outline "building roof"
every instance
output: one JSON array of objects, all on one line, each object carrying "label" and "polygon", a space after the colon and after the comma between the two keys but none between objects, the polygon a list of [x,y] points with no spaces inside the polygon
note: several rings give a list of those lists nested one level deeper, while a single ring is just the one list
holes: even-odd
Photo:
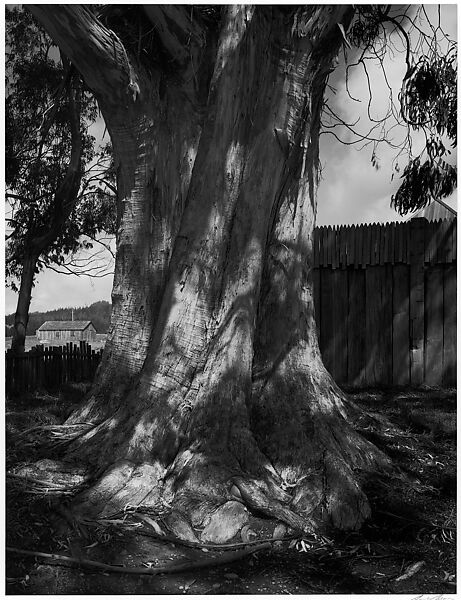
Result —
[{"label": "building roof", "polygon": [[442,201],[437,198],[428,205],[422,209],[411,215],[408,220],[415,218],[425,218],[429,221],[436,221],[442,219],[447,219],[452,220],[457,217],[457,212],[452,208]]},{"label": "building roof", "polygon": [[70,330],[77,331],[81,331],[85,330],[88,326],[92,324],[91,321],[47,321],[38,328],[38,331],[66,331]]}]

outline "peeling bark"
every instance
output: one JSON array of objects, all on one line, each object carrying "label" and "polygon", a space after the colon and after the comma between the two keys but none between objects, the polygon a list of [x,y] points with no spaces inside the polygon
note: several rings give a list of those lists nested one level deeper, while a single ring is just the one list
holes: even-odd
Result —
[{"label": "peeling bark", "polygon": [[224,541],[240,533],[249,519],[261,517],[282,521],[297,531],[313,531],[327,523],[343,528],[357,528],[370,512],[356,472],[388,467],[387,459],[353,430],[343,404],[344,397],[322,364],[316,336],[311,276],[313,227],[315,223],[319,124],[325,83],[343,38],[338,23],[347,29],[353,10],[344,6],[262,7],[232,5],[224,9],[218,44],[194,42],[193,53],[208,64],[207,94],[186,75],[192,67],[179,43],[188,17],[178,6],[179,29],[170,28],[167,8],[147,8],[164,49],[174,60],[175,83],[169,82],[167,99],[161,100],[161,73],[147,74],[131,55],[130,70],[135,72],[140,94],[127,106],[109,103],[106,90],[97,91],[119,163],[119,193],[120,223],[110,340],[90,400],[72,419],[93,418],[96,425],[71,444],[68,455],[87,462],[93,470],[94,485],[76,500],[82,511],[109,514],[127,504],[155,507],[164,502],[171,507],[170,527],[186,538]]}]

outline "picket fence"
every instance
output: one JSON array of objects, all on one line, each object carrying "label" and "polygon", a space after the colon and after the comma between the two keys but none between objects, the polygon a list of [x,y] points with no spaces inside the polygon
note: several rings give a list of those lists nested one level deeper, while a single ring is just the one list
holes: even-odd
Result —
[{"label": "picket fence", "polygon": [[314,299],[320,347],[325,364],[337,383],[356,387],[383,385],[407,385],[456,386],[456,219],[430,222],[421,217],[402,223],[397,223],[317,228],[314,232]]},{"label": "picket fence", "polygon": [[50,390],[65,383],[74,382],[89,381],[93,379],[102,355],[102,350],[94,351],[87,342],[81,341],[79,345],[68,343],[64,346],[54,347],[45,347],[38,344],[28,352],[18,355],[8,350],[5,357],[6,385],[6,393],[21,393],[42,388]]}]

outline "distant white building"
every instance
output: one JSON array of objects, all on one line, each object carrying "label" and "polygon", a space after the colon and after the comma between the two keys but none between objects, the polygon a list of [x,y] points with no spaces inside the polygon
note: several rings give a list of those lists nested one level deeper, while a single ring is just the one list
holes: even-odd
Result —
[{"label": "distant white building", "polygon": [[91,321],[46,321],[36,330],[36,336],[39,342],[53,344],[60,343],[85,341],[90,342],[96,340],[96,331]]}]

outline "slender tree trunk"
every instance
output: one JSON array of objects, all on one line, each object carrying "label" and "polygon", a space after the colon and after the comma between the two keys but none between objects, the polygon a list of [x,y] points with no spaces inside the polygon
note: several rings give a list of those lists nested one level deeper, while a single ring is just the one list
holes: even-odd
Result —
[{"label": "slender tree trunk", "polygon": [[[81,166],[82,146],[82,141],[80,133],[80,118],[81,110],[79,89],[69,89],[69,124],[71,136],[71,152],[66,173],[54,195],[53,202],[53,212],[50,222],[47,227],[39,230],[30,235],[26,248],[27,252],[23,256],[20,288],[18,296],[17,306],[12,343],[12,349],[16,352],[24,352],[27,326],[29,318],[29,311],[36,267],[40,256],[47,251],[52,243],[56,241],[77,203],[82,174]],[[65,57],[62,61],[67,64]]]},{"label": "slender tree trunk", "polygon": [[[184,68],[176,73],[179,120],[172,117],[167,135],[157,137],[156,110],[151,108],[157,83],[131,60],[124,77],[137,86],[139,95],[115,108],[102,89],[100,100],[120,165],[119,181],[120,223],[114,299],[111,338],[95,389],[119,371],[132,379],[112,403],[95,392],[78,416],[94,417],[94,426],[72,444],[68,455],[90,464],[96,481],[78,500],[84,511],[108,514],[127,505],[156,507],[163,502],[172,508],[170,526],[184,538],[223,541],[234,536],[248,520],[262,514],[306,532],[327,522],[343,528],[356,528],[370,513],[356,473],[388,466],[388,460],[373,446],[356,434],[349,422],[342,394],[322,364],[316,336],[311,276],[313,227],[315,222],[320,116],[326,80],[343,39],[338,23],[347,29],[353,10],[342,6],[276,7],[226,6],[216,53],[203,50],[201,56],[214,65],[206,99],[200,110],[197,96],[187,95],[194,110],[179,109],[187,85]],[[88,13],[73,22],[64,40],[58,24],[73,9],[63,8],[51,18],[34,7],[53,35],[63,42],[90,83],[95,74],[73,47],[71,36],[84,35]],[[177,177],[167,175],[154,202],[147,172],[157,172],[163,152]],[[162,41],[177,61],[185,60],[171,35]],[[196,157],[188,169],[182,169],[180,146]],[[159,22],[171,15],[169,6],[153,10]],[[107,34],[92,20],[91,29],[101,43]],[[151,215],[158,215],[167,232],[157,226]],[[175,20],[177,28],[188,22],[184,16]],[[128,131],[118,130],[126,122]]]},{"label": "slender tree trunk", "polygon": [[14,327],[11,348],[16,353],[23,353],[25,350],[25,342],[29,317],[29,311],[35,272],[38,256],[34,254],[29,254],[23,260],[20,286],[15,317]]}]

